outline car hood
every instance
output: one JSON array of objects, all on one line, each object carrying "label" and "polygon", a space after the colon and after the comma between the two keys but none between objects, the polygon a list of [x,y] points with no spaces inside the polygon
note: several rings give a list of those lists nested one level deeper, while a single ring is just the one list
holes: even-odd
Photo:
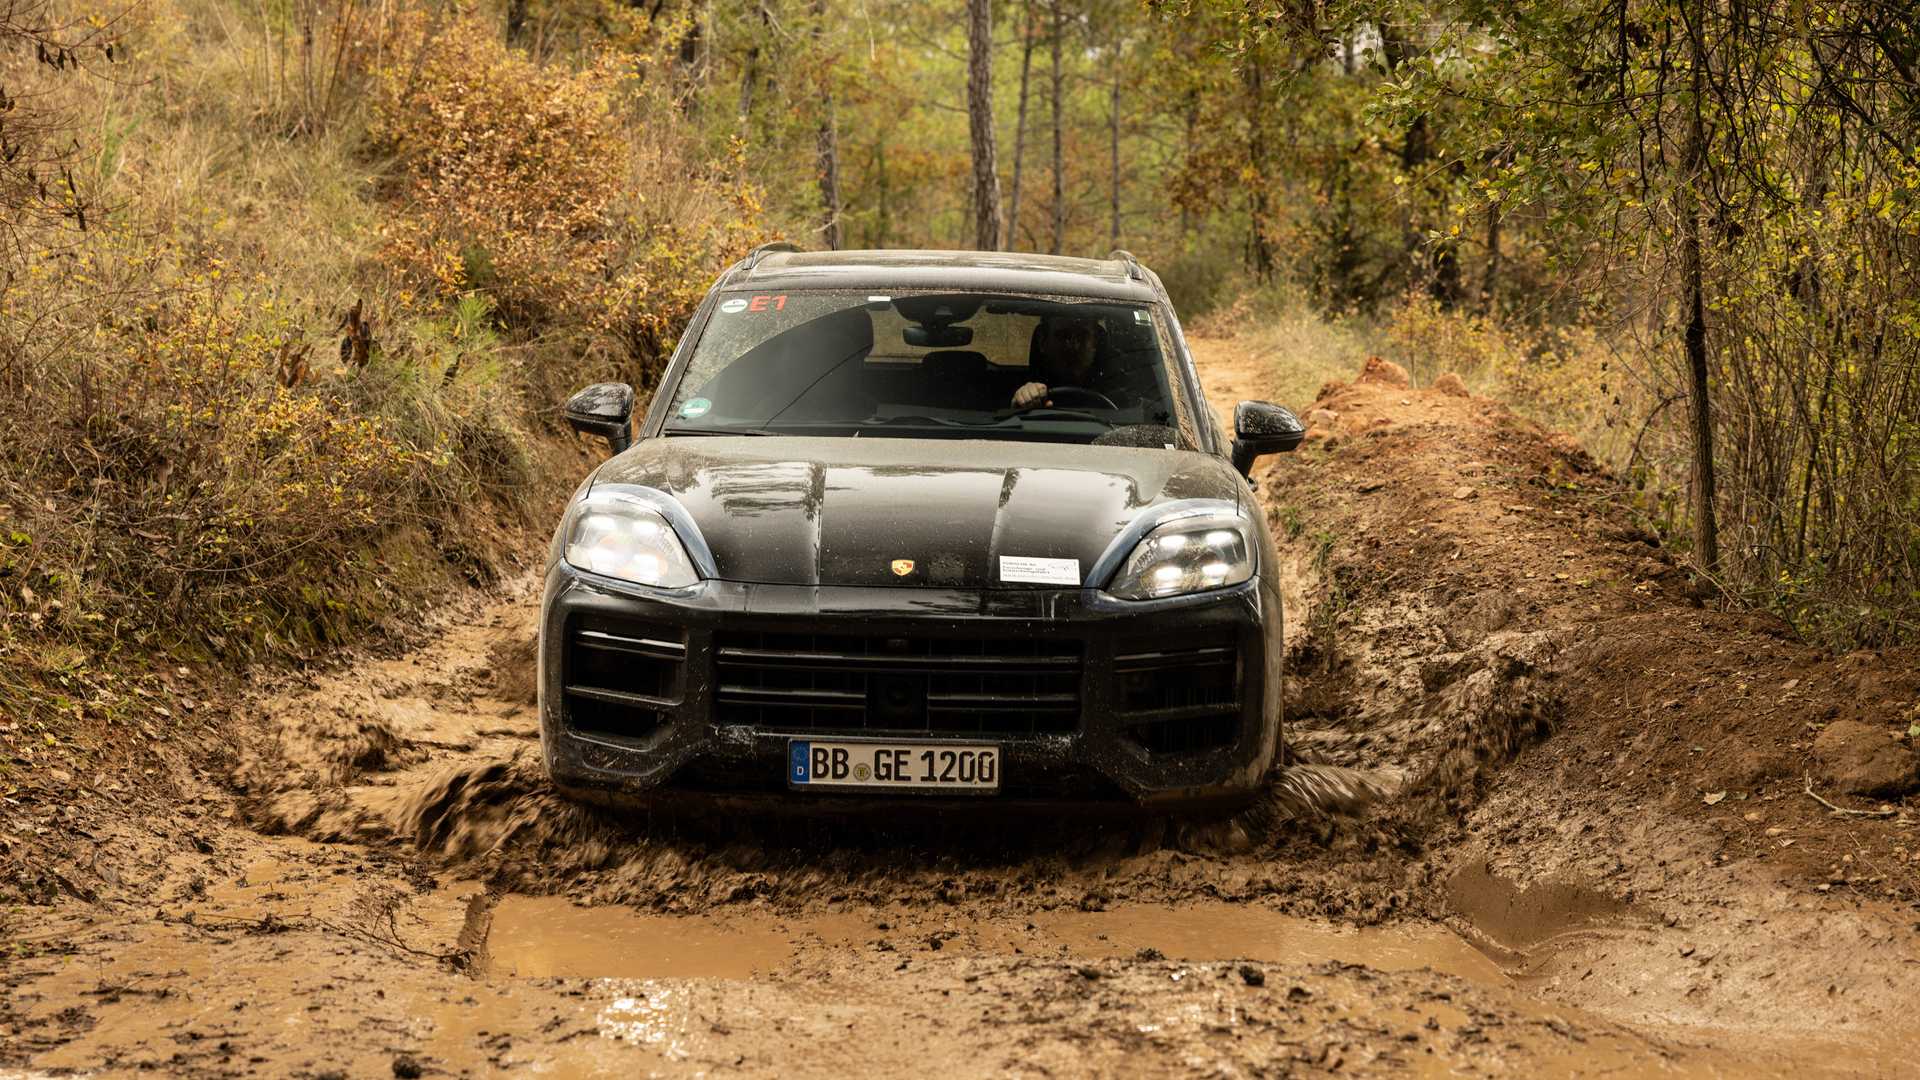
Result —
[{"label": "car hood", "polygon": [[1066,583],[1066,562],[1027,563],[1022,560],[1071,560],[1085,576],[1120,531],[1155,505],[1186,499],[1215,499],[1239,505],[1245,485],[1239,474],[1219,458],[1195,452],[1010,441],[701,436],[646,439],[601,467],[593,483],[641,485],[670,494],[686,508],[713,554],[719,578],[742,582],[823,585],[1031,588]]}]

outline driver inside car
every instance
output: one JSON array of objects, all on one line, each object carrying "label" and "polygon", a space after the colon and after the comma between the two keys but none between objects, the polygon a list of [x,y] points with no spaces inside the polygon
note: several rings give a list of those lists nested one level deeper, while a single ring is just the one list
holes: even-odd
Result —
[{"label": "driver inside car", "polygon": [[1046,406],[1050,386],[1065,387],[1070,386],[1098,390],[1107,389],[1099,385],[1096,363],[1105,329],[1098,320],[1063,316],[1044,320],[1035,339],[1035,352],[1032,358],[1032,372],[1047,381],[1028,381],[1015,390],[1011,403],[1013,408],[1022,410]]}]

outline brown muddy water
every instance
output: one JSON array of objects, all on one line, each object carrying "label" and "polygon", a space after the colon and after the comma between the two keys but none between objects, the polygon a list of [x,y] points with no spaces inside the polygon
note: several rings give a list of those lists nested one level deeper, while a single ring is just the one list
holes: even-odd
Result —
[{"label": "brown muddy water", "polygon": [[1019,922],[906,930],[873,915],[833,914],[797,917],[659,915],[618,907],[579,906],[562,897],[507,896],[492,908],[483,956],[487,972],[495,976],[637,979],[703,978],[742,979],[778,971],[809,945],[853,950],[910,934],[914,948],[936,943],[950,956],[1020,955],[1071,960],[1157,956],[1174,961],[1242,960],[1291,964],[1349,963],[1388,972],[1430,970],[1496,986],[1509,983],[1497,964],[1442,927],[1350,928],[1258,908],[1214,902],[1177,909],[1136,904],[1097,912],[1039,912]]},{"label": "brown muddy water", "polygon": [[[190,1075],[389,1075],[391,1045],[451,1076],[525,1070],[548,1076],[897,1075],[937,1062],[949,1075],[1252,1075],[1290,1061],[1299,1075],[1711,1077],[1861,1075],[1858,1053],[1899,1051],[1887,1040],[1622,1026],[1595,1014],[1535,998],[1524,977],[1444,927],[1423,923],[1361,929],[1224,901],[1005,914],[877,907],[790,914],[750,906],[717,914],[666,915],[619,906],[583,906],[561,896],[493,895],[475,883],[448,883],[411,895],[358,895],[299,860],[259,859],[205,890],[188,911],[155,928],[100,926],[72,933],[117,942],[32,984],[38,1009],[92,1011],[93,1030],[34,1062],[46,1075],[70,1068],[100,1075],[173,1074],[180,1053],[253,1026],[273,1033],[256,1069],[177,1070]],[[381,944],[398,964],[351,963],[350,937]],[[1159,1066],[1143,1070],[1130,1047],[1153,1050]]]}]

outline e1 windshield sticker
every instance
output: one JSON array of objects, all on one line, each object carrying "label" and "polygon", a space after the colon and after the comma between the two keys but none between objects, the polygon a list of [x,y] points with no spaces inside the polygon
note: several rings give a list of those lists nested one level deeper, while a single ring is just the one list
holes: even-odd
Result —
[{"label": "e1 windshield sticker", "polygon": [[710,400],[702,397],[690,399],[681,407],[679,415],[684,419],[696,419],[705,415],[710,411],[712,404]]},{"label": "e1 windshield sticker", "polygon": [[1013,556],[1000,556],[999,561],[1001,582],[1008,583],[1043,584],[1077,586],[1081,584],[1081,573],[1078,559],[1067,559]]},{"label": "e1 windshield sticker", "polygon": [[1151,321],[1151,317],[1147,311],[1143,309],[1135,309],[1133,313],[1134,319],[1137,324],[1148,325]]},{"label": "e1 windshield sticker", "polygon": [[769,295],[764,294],[746,298],[735,297],[725,300],[718,307],[722,313],[733,314],[745,311],[756,313],[783,310],[789,297],[785,294]]}]

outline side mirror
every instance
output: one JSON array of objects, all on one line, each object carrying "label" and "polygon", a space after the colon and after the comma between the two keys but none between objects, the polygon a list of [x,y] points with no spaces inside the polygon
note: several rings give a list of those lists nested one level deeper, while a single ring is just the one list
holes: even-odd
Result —
[{"label": "side mirror", "polygon": [[631,444],[631,419],[635,397],[633,389],[625,383],[601,383],[588,386],[569,398],[564,407],[565,420],[576,431],[605,438],[614,454],[619,454]]},{"label": "side mirror", "polygon": [[1306,428],[1290,409],[1263,401],[1242,401],[1235,407],[1235,431],[1231,451],[1232,463],[1244,475],[1249,475],[1253,464],[1259,456],[1295,450],[1305,437]]}]

